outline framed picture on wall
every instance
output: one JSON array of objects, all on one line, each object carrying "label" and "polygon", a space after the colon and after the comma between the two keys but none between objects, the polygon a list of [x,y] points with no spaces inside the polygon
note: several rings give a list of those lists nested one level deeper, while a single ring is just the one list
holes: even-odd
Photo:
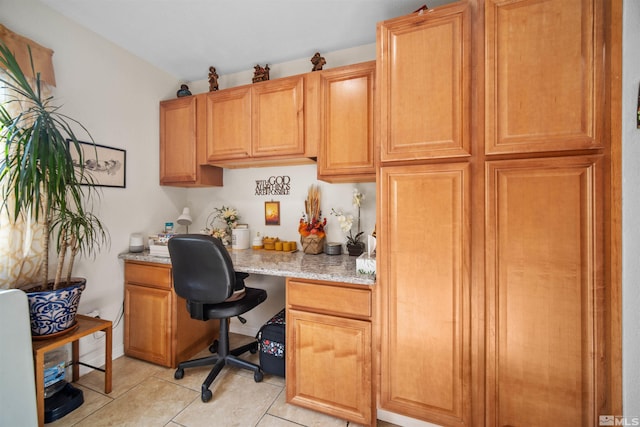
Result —
[{"label": "framed picture on wall", "polygon": [[[78,141],[84,161],[85,173],[89,175],[93,179],[86,185],[126,188],[126,151],[122,149],[96,144],[86,142]],[[74,165],[77,169],[81,168],[79,155],[76,150],[71,149],[70,152]],[[72,140],[67,140],[67,144],[73,144]]]},{"label": "framed picture on wall", "polygon": [[269,201],[265,203],[265,225],[280,225],[280,202],[276,201]]}]

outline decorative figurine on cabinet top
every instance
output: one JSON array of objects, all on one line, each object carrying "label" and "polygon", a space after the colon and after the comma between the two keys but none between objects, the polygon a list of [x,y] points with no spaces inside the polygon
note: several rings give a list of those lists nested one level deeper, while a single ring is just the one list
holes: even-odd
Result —
[{"label": "decorative figurine on cabinet top", "polygon": [[211,66],[209,69],[208,82],[209,80],[209,91],[216,91],[219,89],[218,80],[219,77],[216,71],[216,67]]},{"label": "decorative figurine on cabinet top", "polygon": [[312,71],[318,71],[323,69],[323,65],[327,64],[325,58],[321,56],[319,52],[316,52],[310,60],[313,65]]},{"label": "decorative figurine on cabinet top", "polygon": [[254,66],[254,76],[252,80],[253,83],[264,81],[268,81],[269,79],[269,73],[270,69],[268,65],[268,64],[263,68],[262,66],[258,65]]},{"label": "decorative figurine on cabinet top", "polygon": [[182,84],[177,92],[177,97],[181,97],[188,96],[192,95],[192,94],[186,84]]}]

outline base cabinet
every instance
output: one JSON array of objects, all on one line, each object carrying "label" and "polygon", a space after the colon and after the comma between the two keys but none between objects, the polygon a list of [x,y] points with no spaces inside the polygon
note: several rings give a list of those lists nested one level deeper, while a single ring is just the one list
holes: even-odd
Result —
[{"label": "base cabinet", "polygon": [[308,408],[366,426],[375,424],[375,408],[372,389],[372,358],[371,291],[368,286],[362,286],[337,283],[287,279],[287,350],[286,378],[287,402]]},{"label": "base cabinet", "polygon": [[218,334],[218,323],[214,321],[205,322],[191,319],[186,309],[186,302],[173,291],[170,265],[126,261],[125,266],[125,354],[163,366],[174,367],[181,361],[187,360],[215,339]]}]

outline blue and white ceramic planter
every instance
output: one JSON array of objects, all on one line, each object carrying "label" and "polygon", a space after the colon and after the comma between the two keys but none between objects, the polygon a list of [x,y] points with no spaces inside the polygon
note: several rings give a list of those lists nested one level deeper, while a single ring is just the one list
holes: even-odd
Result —
[{"label": "blue and white ceramic planter", "polygon": [[67,287],[56,290],[50,290],[35,292],[27,292],[27,296],[30,310],[31,326],[32,335],[37,336],[48,335],[63,332],[74,325],[77,311],[82,291],[85,290],[86,280],[79,278],[72,278],[73,284]]}]

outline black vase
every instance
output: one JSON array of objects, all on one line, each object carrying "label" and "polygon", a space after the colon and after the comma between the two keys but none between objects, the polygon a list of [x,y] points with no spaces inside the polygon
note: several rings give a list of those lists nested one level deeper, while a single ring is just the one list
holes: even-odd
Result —
[{"label": "black vase", "polygon": [[364,246],[365,246],[363,242],[359,242],[355,244],[347,244],[347,249],[350,256],[357,256],[361,255],[364,251]]}]

